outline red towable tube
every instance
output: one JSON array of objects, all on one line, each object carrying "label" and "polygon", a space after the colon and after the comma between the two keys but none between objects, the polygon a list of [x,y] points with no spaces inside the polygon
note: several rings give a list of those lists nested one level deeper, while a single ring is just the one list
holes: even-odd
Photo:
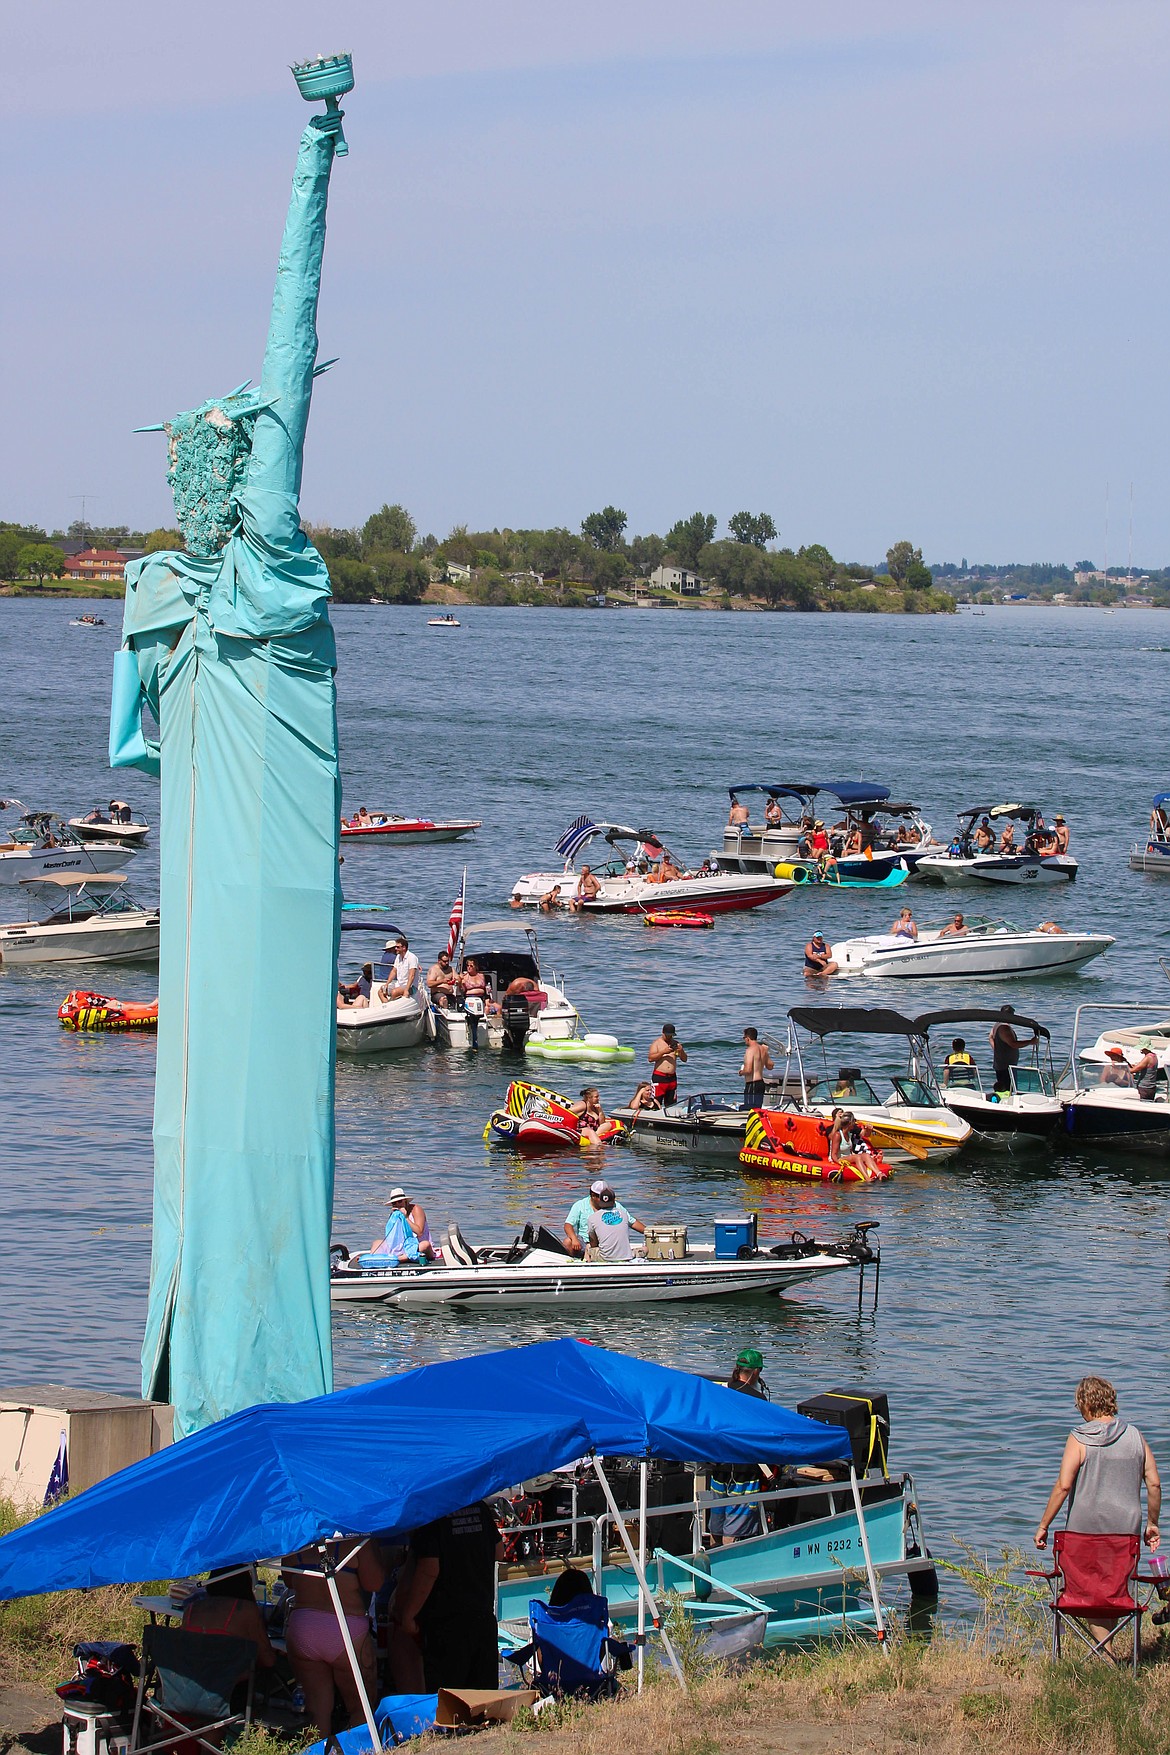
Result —
[{"label": "red towable tube", "polygon": [[87,991],[71,991],[58,1009],[58,1018],[64,1028],[74,1031],[146,1031],[158,1029],[158,999],[148,1003],[123,1002],[115,998]]},{"label": "red towable tube", "polygon": [[714,928],[714,919],[712,915],[698,910],[652,910],[644,913],[644,921],[647,926],[699,929],[704,928]]},{"label": "red towable tube", "polygon": [[875,1148],[868,1146],[865,1157],[845,1157],[838,1163],[829,1158],[830,1122],[817,1117],[766,1109],[752,1111],[749,1116],[743,1148],[739,1154],[739,1163],[745,1167],[778,1177],[836,1182],[871,1182],[887,1179],[891,1172],[889,1164]]}]

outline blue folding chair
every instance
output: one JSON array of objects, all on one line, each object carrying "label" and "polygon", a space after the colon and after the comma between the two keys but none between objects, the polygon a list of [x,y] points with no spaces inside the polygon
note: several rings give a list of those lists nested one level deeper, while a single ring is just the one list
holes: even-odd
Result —
[{"label": "blue folding chair", "polygon": [[632,1666],[631,1645],[609,1635],[609,1607],[606,1597],[584,1594],[557,1608],[536,1598],[529,1602],[529,1622],[532,1639],[528,1645],[502,1654],[506,1662],[513,1663],[542,1694],[600,1699],[615,1696],[620,1687],[613,1669],[629,1670]]}]

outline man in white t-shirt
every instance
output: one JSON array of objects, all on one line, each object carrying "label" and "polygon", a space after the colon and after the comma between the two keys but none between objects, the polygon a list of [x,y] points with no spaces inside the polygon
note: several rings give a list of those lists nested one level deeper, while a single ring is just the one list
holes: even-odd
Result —
[{"label": "man in white t-shirt", "polygon": [[393,949],[395,956],[387,979],[379,991],[379,997],[383,1002],[406,997],[413,989],[419,974],[420,964],[414,953],[410,951],[406,937],[400,933],[393,941],[387,941],[386,951]]}]

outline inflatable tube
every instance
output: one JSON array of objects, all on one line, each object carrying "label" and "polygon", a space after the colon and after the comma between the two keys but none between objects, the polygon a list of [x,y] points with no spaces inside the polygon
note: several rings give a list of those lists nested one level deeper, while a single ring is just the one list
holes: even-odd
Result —
[{"label": "inflatable tube", "polygon": [[832,1182],[872,1182],[889,1178],[890,1167],[880,1153],[872,1149],[866,1159],[832,1162],[828,1155],[830,1123],[817,1117],[772,1110],[753,1110],[749,1115],[743,1148],[739,1154],[739,1162],[746,1168],[783,1178]]},{"label": "inflatable tube", "polygon": [[[522,1080],[515,1080],[509,1087],[504,1107],[492,1113],[485,1129],[484,1137],[526,1152],[587,1148],[592,1142],[582,1139],[579,1118],[573,1111],[570,1100],[558,1093]],[[624,1124],[608,1117],[597,1136],[603,1140],[616,1140],[626,1133]]]},{"label": "inflatable tube", "polygon": [[644,923],[649,926],[697,929],[714,928],[714,916],[701,911],[675,910],[653,910],[643,914]]},{"label": "inflatable tube", "polygon": [[158,999],[146,1004],[127,1002],[92,992],[74,991],[68,994],[57,1012],[62,1027],[74,1031],[147,1031],[156,1029],[158,1024]]}]

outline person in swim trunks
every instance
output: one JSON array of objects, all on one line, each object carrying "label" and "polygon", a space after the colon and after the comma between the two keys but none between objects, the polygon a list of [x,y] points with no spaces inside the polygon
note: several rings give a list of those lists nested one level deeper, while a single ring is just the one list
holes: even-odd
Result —
[{"label": "person in swim trunks", "polygon": [[674,1102],[677,1096],[677,1065],[679,1061],[686,1063],[688,1055],[678,1040],[675,1026],[670,1022],[662,1026],[661,1033],[650,1046],[647,1057],[652,1069],[654,1098],[664,1107]]},{"label": "person in swim trunks", "polygon": [[[364,1723],[364,1711],[317,1550],[313,1547],[285,1559],[281,1577],[297,1599],[286,1624],[287,1653],[297,1680],[303,1690],[308,1716],[323,1737],[331,1734],[335,1690],[341,1694],[352,1727]],[[377,1657],[369,1619],[369,1599],[385,1583],[385,1571],[376,1542],[366,1541],[354,1553],[352,1540],[327,1544],[337,1566],[336,1581],[342,1606],[368,1696],[375,1696]]]},{"label": "person in swim trunks", "polygon": [[744,1081],[743,1109],[748,1110],[761,1108],[764,1100],[764,1071],[773,1068],[774,1063],[768,1047],[758,1040],[758,1031],[753,1027],[748,1027],[743,1030],[744,1054],[740,1074]]}]

